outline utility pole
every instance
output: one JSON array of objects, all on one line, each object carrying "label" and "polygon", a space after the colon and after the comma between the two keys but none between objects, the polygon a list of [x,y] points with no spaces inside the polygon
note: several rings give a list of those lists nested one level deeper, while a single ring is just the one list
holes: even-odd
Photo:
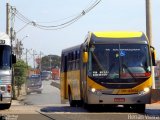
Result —
[{"label": "utility pole", "polygon": [[42,52],[40,50],[40,62],[39,67],[41,73],[42,67]]},{"label": "utility pole", "polygon": [[50,54],[49,56],[48,54],[49,60],[50,66],[49,64],[50,67],[50,71],[52,71],[52,59]]},{"label": "utility pole", "polygon": [[35,55],[35,50],[33,50],[33,62],[34,72],[35,74],[35,57],[36,53]]},{"label": "utility pole", "polygon": [[17,38],[16,41],[15,52],[18,59],[21,59],[21,43]]},{"label": "utility pole", "polygon": [[26,48],[26,63],[28,67],[28,56],[27,52],[28,52]]},{"label": "utility pole", "polygon": [[146,0],[146,33],[150,43],[151,46],[152,44],[152,26],[151,21],[152,23],[151,18],[151,1],[150,0]]},{"label": "utility pole", "polygon": [[[152,41],[153,43],[152,36],[152,26],[151,22],[152,24],[151,15],[151,0],[146,0],[146,33],[149,40],[151,47],[152,45]],[[152,74],[153,78],[152,82],[153,80],[152,85],[152,89],[155,89],[155,79],[154,66],[152,66]]]},{"label": "utility pole", "polygon": [[10,6],[8,2],[6,4],[6,34],[10,35],[10,7],[9,9]]},{"label": "utility pole", "polygon": [[29,76],[29,72],[28,61],[28,50],[26,48],[26,58],[27,70],[27,78]]}]

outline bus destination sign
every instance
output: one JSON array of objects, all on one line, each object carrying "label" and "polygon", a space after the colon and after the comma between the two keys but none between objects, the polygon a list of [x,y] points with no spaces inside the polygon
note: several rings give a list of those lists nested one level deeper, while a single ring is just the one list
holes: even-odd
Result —
[{"label": "bus destination sign", "polygon": [[5,44],[5,40],[0,40],[0,44]]}]

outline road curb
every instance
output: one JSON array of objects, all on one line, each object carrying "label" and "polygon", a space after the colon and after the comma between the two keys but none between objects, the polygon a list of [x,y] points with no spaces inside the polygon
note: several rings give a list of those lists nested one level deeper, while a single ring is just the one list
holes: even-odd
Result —
[{"label": "road curb", "polygon": [[22,95],[18,97],[17,100],[12,100],[12,103],[10,104],[15,105],[22,105],[25,98],[25,95]]},{"label": "road curb", "polygon": [[60,83],[53,81],[51,83],[52,87],[53,86],[59,89],[60,89]]}]

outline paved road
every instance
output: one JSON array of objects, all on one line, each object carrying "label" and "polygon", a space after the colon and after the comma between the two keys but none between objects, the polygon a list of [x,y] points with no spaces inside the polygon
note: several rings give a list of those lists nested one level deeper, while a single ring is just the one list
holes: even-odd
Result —
[{"label": "paved road", "polygon": [[25,101],[24,99],[24,104],[31,105],[43,105],[56,104],[60,104],[60,93],[59,89],[52,86],[51,85],[52,80],[46,81],[45,80],[41,83],[43,84],[43,89],[42,94],[32,93],[26,96]]},{"label": "paved road", "polygon": [[145,114],[134,113],[130,111],[127,111],[120,107],[115,109],[108,109],[110,110],[105,109],[101,110],[96,107],[91,111],[89,111],[85,109],[78,107],[74,107],[76,108],[69,107],[69,105],[56,104],[51,106],[35,105],[28,105],[24,106],[24,105],[13,106],[8,110],[6,110],[0,111],[0,115],[1,113],[3,117],[14,118],[12,117],[16,118],[11,120],[160,120],[160,104],[156,104],[148,105],[147,106]]},{"label": "paved road", "polygon": [[131,111],[124,110],[122,107],[120,107],[112,109],[109,108],[103,109],[98,108],[97,106],[92,108],[91,110],[87,110],[83,108],[79,107],[71,107],[67,104],[60,104],[60,97],[59,93],[60,93],[59,89],[56,88],[50,85],[51,81],[43,81],[44,89],[42,93],[43,94],[38,94],[34,93],[30,95],[27,96],[25,101],[23,101],[27,104],[23,105],[12,105],[10,109],[8,110],[0,110],[0,116],[1,114],[0,120],[51,120],[160,120],[160,104],[155,104],[147,105],[146,110],[144,114],[134,113]]}]

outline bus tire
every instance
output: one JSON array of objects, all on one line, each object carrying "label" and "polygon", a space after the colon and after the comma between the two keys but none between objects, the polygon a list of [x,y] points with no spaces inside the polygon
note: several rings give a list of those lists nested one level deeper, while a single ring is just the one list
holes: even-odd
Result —
[{"label": "bus tire", "polygon": [[77,106],[80,107],[82,107],[84,103],[83,102],[82,100],[78,100],[77,102]]},{"label": "bus tire", "polygon": [[137,105],[132,105],[131,107],[134,112],[143,113],[145,112],[145,104],[135,104]]},{"label": "bus tire", "polygon": [[76,100],[75,102],[72,98],[72,94],[70,89],[69,88],[68,95],[69,99],[69,103],[71,107],[76,107]]},{"label": "bus tire", "polygon": [[11,104],[12,103],[9,103],[5,104],[0,104],[0,108],[1,110],[8,109],[10,108]]},{"label": "bus tire", "polygon": [[89,105],[87,103],[83,103],[83,107],[84,109],[88,109]]}]

